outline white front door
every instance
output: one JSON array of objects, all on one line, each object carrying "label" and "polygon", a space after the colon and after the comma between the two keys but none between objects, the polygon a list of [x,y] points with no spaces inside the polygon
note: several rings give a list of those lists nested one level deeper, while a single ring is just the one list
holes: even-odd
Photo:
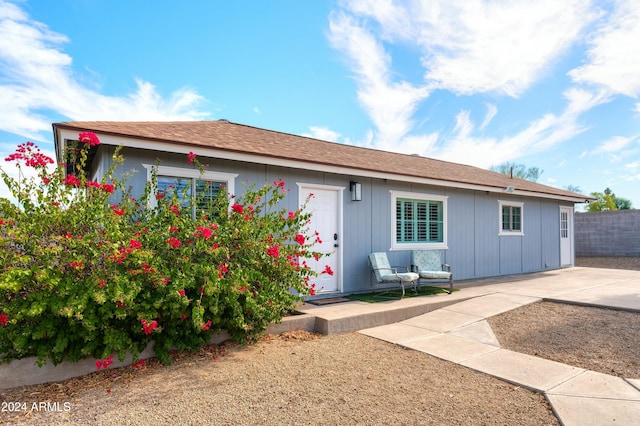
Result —
[{"label": "white front door", "polygon": [[571,265],[571,258],[573,239],[572,235],[573,225],[573,208],[569,207],[560,207],[560,256],[561,266],[567,266]]},{"label": "white front door", "polygon": [[[318,273],[318,277],[314,278],[311,282],[316,284],[316,293],[333,293],[341,291],[341,239],[342,192],[344,188],[319,185],[299,184],[300,204],[302,205],[305,201],[311,195],[307,204],[306,211],[312,214],[309,226],[309,237],[314,239],[316,230],[320,239],[312,249],[327,255],[322,257],[317,262],[314,258],[306,259],[309,266]],[[324,272],[327,265],[332,269],[333,275]]]}]

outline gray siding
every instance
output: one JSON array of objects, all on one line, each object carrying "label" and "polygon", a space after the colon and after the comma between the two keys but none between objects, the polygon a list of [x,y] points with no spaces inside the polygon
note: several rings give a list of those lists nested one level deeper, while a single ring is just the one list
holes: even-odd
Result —
[{"label": "gray siding", "polygon": [[499,275],[509,275],[521,273],[523,272],[522,263],[523,239],[526,237],[518,236],[516,237],[500,237],[499,240],[500,252]]},{"label": "gray siding", "polygon": [[496,196],[482,193],[476,193],[474,207],[467,212],[467,220],[472,220],[475,224],[474,253],[475,265],[474,275],[467,278],[488,277],[500,275],[500,240],[498,236],[498,206]]},{"label": "gray siding", "polygon": [[[525,273],[560,267],[559,226],[559,202],[545,199],[525,198],[460,189],[446,189],[438,187],[327,173],[226,160],[200,158],[201,162],[210,164],[208,170],[238,174],[235,184],[236,193],[241,193],[245,185],[252,183],[260,185],[282,179],[291,190],[283,205],[289,210],[296,210],[298,206],[298,183],[319,184],[344,187],[343,196],[343,234],[340,239],[343,258],[343,289],[345,293],[367,291],[371,289],[371,275],[367,262],[367,254],[377,251],[387,252],[392,265],[410,265],[410,251],[391,251],[392,225],[391,190],[448,196],[448,249],[442,251],[444,261],[450,264],[456,281]],[[157,158],[161,158],[161,165],[190,168],[185,155],[171,155],[160,152],[126,148],[123,152],[126,161],[121,170],[138,170],[130,179],[134,196],[140,193],[146,182],[146,171],[140,164],[155,164]],[[524,202],[523,217],[524,236],[499,236],[499,199]],[[104,171],[110,166],[113,148],[104,146],[96,159],[99,168]],[[362,202],[350,201],[349,183],[352,179],[362,183]]]},{"label": "gray siding", "polygon": [[[368,271],[367,256],[374,245],[373,241],[380,237],[381,232],[376,232],[373,219],[374,193],[371,179],[358,178],[357,181],[362,184],[362,202],[352,202],[350,198],[351,194],[348,190],[344,192],[344,216],[343,223],[344,235],[342,239],[344,272],[344,288],[345,292],[357,291],[370,285],[370,275]],[[380,224],[383,221],[376,216]]]},{"label": "gray siding", "polygon": [[522,251],[522,272],[532,272],[544,269],[542,257],[543,253],[542,246],[542,234],[543,230],[542,225],[543,223],[541,215],[541,204],[539,200],[525,200],[524,211],[524,230],[525,236],[523,240]]},{"label": "gray siding", "polygon": [[473,217],[473,212],[475,208],[475,194],[471,191],[457,190],[459,191],[451,191],[448,201],[448,250],[444,250],[444,255],[445,263],[452,265],[452,271],[454,275],[454,279],[467,279],[475,276],[476,260],[475,256],[476,250],[475,246],[476,236],[476,223]]}]

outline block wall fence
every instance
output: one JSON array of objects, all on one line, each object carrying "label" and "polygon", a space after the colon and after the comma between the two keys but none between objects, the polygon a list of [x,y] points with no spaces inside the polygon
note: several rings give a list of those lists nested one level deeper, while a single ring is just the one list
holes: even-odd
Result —
[{"label": "block wall fence", "polygon": [[618,256],[631,257],[640,256],[640,210],[619,210],[617,211],[589,212],[582,213],[576,212],[574,216],[575,248],[576,257],[597,257]]}]

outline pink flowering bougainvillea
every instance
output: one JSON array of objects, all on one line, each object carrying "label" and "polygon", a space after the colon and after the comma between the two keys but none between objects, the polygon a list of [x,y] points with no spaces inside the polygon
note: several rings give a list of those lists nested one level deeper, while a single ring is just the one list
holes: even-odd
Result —
[{"label": "pink flowering bougainvillea", "polygon": [[153,332],[158,326],[158,322],[155,320],[149,321],[142,319],[141,321],[142,325],[142,329],[145,335],[147,335]]},{"label": "pink flowering bougainvillea", "polygon": [[322,272],[324,275],[325,273],[331,276],[335,275],[334,274],[334,272],[329,265],[326,265],[324,270]]},{"label": "pink flowering bougainvillea", "polygon": [[140,360],[132,364],[132,367],[137,370],[140,370],[145,364],[145,360]]},{"label": "pink flowering bougainvillea", "polygon": [[32,142],[28,142],[18,145],[16,152],[5,158],[6,162],[24,160],[25,166],[35,168],[46,168],[49,164],[54,164],[54,160],[41,152],[39,147],[38,147]]},{"label": "pink flowering bougainvillea", "polygon": [[78,187],[81,183],[80,179],[78,178],[74,175],[69,174],[65,177],[64,182],[64,184],[68,186]]},{"label": "pink flowering bougainvillea", "polygon": [[100,144],[99,138],[93,133],[91,132],[80,132],[78,141],[89,144],[91,146],[95,146]]},{"label": "pink flowering bougainvillea", "polygon": [[[114,166],[105,172],[102,181],[87,179],[89,151],[101,143],[92,132],[83,132],[65,150],[65,163],[51,168],[53,161],[31,143],[23,144],[5,160],[18,167],[34,168],[35,173],[21,173],[18,180],[0,169],[0,173],[17,204],[0,199],[0,301],[0,362],[37,355],[38,363],[72,361],[94,357],[98,369],[109,368],[115,356],[122,360],[130,353],[134,359],[153,340],[156,355],[166,364],[172,361],[169,350],[175,348],[197,349],[210,341],[212,333],[225,330],[238,342],[251,341],[288,313],[307,295],[317,294],[315,284],[310,284],[310,278],[317,275],[304,260],[324,256],[312,249],[321,236],[308,229],[310,216],[303,208],[293,211],[282,208],[287,191],[285,182],[280,179],[261,187],[247,186],[242,194],[231,197],[223,186],[213,201],[182,198],[174,191],[159,194],[155,173],[141,193],[132,194],[126,178],[113,178],[128,175],[114,172],[124,161],[118,148],[113,156]],[[202,170],[198,155],[190,153],[185,160]],[[333,273],[329,266],[320,273]]]},{"label": "pink flowering bougainvillea", "polygon": [[275,258],[279,257],[280,252],[279,251],[279,247],[277,246],[272,246],[267,248],[267,255]]},{"label": "pink flowering bougainvillea", "polygon": [[232,210],[237,213],[239,214],[243,214],[244,211],[244,207],[240,204],[236,203],[232,205]]},{"label": "pink flowering bougainvillea", "polygon": [[83,263],[81,262],[75,261],[77,262],[72,262],[70,263],[70,267],[73,269],[82,269],[83,267]]},{"label": "pink flowering bougainvillea", "polygon": [[113,354],[108,357],[104,359],[100,359],[96,360],[95,364],[97,370],[103,369],[107,369],[113,362],[114,355]]},{"label": "pink flowering bougainvillea", "polygon": [[202,237],[206,240],[207,240],[212,237],[213,231],[207,227],[201,226],[196,228],[196,232],[193,235],[197,237]]},{"label": "pink flowering bougainvillea", "polygon": [[123,216],[125,214],[125,210],[121,208],[120,209],[117,205],[113,205],[112,208],[113,213],[119,216]]},{"label": "pink flowering bougainvillea", "polygon": [[174,237],[171,237],[166,240],[166,241],[168,245],[174,249],[176,249],[181,245],[181,241],[178,239]]}]

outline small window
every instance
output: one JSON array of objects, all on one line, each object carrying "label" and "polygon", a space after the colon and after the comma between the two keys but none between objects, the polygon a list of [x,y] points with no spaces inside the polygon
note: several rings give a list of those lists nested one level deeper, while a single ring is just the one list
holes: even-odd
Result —
[{"label": "small window", "polygon": [[569,237],[569,214],[565,211],[561,211],[560,216],[561,214],[560,229],[560,234],[561,238],[565,239]]},{"label": "small window", "polygon": [[523,207],[524,203],[518,202],[511,202],[499,201],[500,213],[500,222],[499,235],[524,235],[523,230]]},{"label": "small window", "polygon": [[392,215],[393,219],[392,240],[392,250],[428,249],[446,248],[446,204],[447,197],[433,195],[392,191]]}]

